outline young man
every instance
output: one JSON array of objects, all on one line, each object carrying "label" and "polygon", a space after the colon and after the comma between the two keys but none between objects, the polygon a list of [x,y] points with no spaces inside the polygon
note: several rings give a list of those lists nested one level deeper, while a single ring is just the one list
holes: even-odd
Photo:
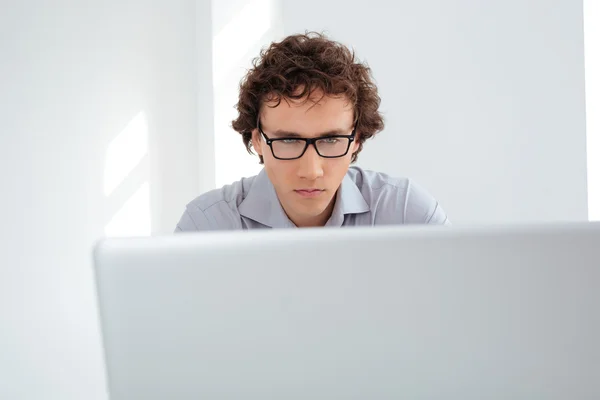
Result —
[{"label": "young man", "polygon": [[321,35],[312,33],[290,36],[263,51],[241,83],[237,109],[239,114],[231,126],[240,133],[249,153],[255,151],[264,168],[258,175],[206,193],[189,203],[175,231],[226,230],[239,229],[400,224],[450,224],[447,216],[436,200],[421,187],[406,178],[396,178],[352,166],[365,141],[383,129],[384,123],[379,110],[380,98],[368,67],[355,61],[354,55],[348,48]]}]

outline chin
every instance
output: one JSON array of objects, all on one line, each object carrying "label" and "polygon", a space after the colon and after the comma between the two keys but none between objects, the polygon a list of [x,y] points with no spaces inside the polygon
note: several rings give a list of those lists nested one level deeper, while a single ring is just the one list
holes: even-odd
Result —
[{"label": "chin", "polygon": [[329,203],[330,202],[319,202],[319,204],[313,204],[307,205],[303,208],[303,212],[306,216],[315,217],[322,215],[326,210]]}]

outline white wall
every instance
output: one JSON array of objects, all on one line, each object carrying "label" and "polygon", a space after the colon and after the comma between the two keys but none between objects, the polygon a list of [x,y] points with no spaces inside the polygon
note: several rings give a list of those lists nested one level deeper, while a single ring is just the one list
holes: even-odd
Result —
[{"label": "white wall", "polygon": [[[199,26],[210,26],[210,13],[197,8],[194,0],[66,1],[33,0],[26,2],[4,2],[0,16],[0,169],[2,221],[0,225],[0,399],[92,400],[105,398],[105,382],[90,258],[91,246],[112,220],[111,231],[116,234],[172,231],[186,203],[202,189],[214,186],[214,151],[199,152],[198,90],[211,85],[210,79],[198,83],[198,49],[211,45],[196,41],[196,13]],[[208,159],[209,163],[200,173],[199,162]],[[124,204],[126,213],[118,212]],[[145,222],[150,214],[151,226]]]},{"label": "white wall", "polygon": [[567,0],[558,0],[551,3],[540,0],[511,0],[486,2],[469,0],[423,2],[372,0],[366,5],[362,2],[308,0],[302,1],[282,0],[285,34],[311,30],[326,30],[333,38],[355,47],[358,55],[370,64],[380,88],[387,126],[380,136],[366,145],[358,163],[369,168],[416,179],[438,197],[455,223],[480,223],[573,220],[587,220],[585,108],[584,89],[582,2]]},{"label": "white wall", "polygon": [[584,0],[585,63],[586,93],[586,115],[588,174],[588,197],[589,217],[590,221],[600,221],[600,0]]},{"label": "white wall", "polygon": [[212,0],[213,28],[212,32],[213,40],[212,63],[213,71],[215,155],[216,183],[217,188],[235,181],[242,177],[256,175],[262,168],[256,155],[251,155],[247,152],[240,135],[231,128],[231,121],[237,117],[237,112],[234,107],[238,100],[240,81],[252,64],[252,60],[259,55],[261,48],[266,47],[270,42],[281,39],[283,31],[280,0]]}]

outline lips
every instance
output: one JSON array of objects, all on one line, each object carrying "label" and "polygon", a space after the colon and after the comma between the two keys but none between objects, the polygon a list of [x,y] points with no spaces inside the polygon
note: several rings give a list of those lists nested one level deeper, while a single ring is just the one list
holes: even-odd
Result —
[{"label": "lips", "polygon": [[323,190],[319,189],[307,188],[305,189],[301,189],[295,190],[296,193],[303,197],[309,198],[313,197],[317,197],[323,193]]}]

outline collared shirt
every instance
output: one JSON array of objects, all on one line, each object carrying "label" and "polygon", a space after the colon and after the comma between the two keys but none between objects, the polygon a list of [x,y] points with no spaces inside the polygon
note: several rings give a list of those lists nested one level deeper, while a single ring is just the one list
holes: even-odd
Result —
[{"label": "collared shirt", "polygon": [[[424,189],[408,178],[394,178],[382,173],[366,170],[356,166],[351,166],[346,174],[336,195],[336,200],[332,214],[325,226],[333,227],[408,224],[450,224],[446,214],[435,198]],[[258,175],[240,180],[230,185],[207,192],[190,202],[176,227],[176,232],[187,231],[222,230],[273,228],[292,228],[297,227],[289,219],[281,206],[272,183],[263,169]]]}]

